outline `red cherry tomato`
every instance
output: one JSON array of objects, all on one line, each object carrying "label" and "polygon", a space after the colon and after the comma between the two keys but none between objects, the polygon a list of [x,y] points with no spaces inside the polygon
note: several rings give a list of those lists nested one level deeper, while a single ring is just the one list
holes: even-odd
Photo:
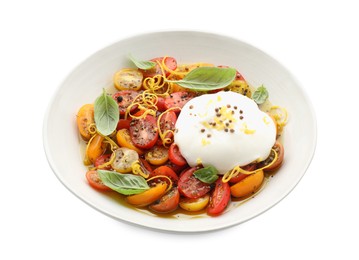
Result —
[{"label": "red cherry tomato", "polygon": [[[95,160],[94,165],[97,168],[107,162],[109,162],[110,158],[111,158],[111,154],[105,154],[100,156]],[[110,170],[112,168],[111,165],[109,165],[102,168],[100,169]]]},{"label": "red cherry tomato", "polygon": [[174,211],[178,206],[180,198],[180,194],[177,187],[173,187],[170,191],[165,194],[160,200],[158,200],[148,207],[152,210],[159,213],[168,213]]},{"label": "red cherry tomato", "polygon": [[231,198],[230,187],[228,183],[224,183],[220,177],[215,183],[215,188],[210,198],[209,206],[207,208],[207,213],[210,215],[217,215],[223,212],[227,206]]},{"label": "red cherry tomato", "polygon": [[127,129],[129,129],[131,120],[129,119],[119,119],[116,130]]},{"label": "red cherry tomato", "polygon": [[165,103],[165,98],[161,97],[157,97],[157,102],[156,104],[158,111],[162,112],[166,110]]},{"label": "red cherry tomato", "polygon": [[103,183],[99,177],[97,171],[95,170],[91,170],[86,173],[86,178],[90,186],[100,191],[107,191],[111,190],[110,188],[103,184]]},{"label": "red cherry tomato", "polygon": [[[126,110],[128,107],[138,95],[139,94],[137,91],[129,90],[124,90],[114,93],[112,96],[113,99],[118,103],[120,115],[124,115],[126,112]],[[130,110],[130,112],[133,112],[137,107],[138,106],[133,106]]]},{"label": "red cherry tomato", "polygon": [[[163,165],[153,170],[149,177],[152,177],[162,175],[167,177],[171,179],[173,183],[173,184],[177,184],[178,180],[178,176],[177,175],[170,167]],[[161,179],[161,180],[165,181],[169,181],[165,178]]]},{"label": "red cherry tomato", "polygon": [[158,137],[158,132],[156,118],[150,115],[147,115],[146,117],[138,119],[132,119],[131,121],[129,130],[131,139],[135,146],[142,149],[149,149],[156,144]]},{"label": "red cherry tomato", "polygon": [[187,162],[183,156],[181,154],[177,145],[178,144],[172,143],[169,149],[169,160],[174,164],[179,166],[183,166],[187,164]]},{"label": "red cherry tomato", "polygon": [[192,199],[198,198],[203,196],[210,191],[211,188],[209,184],[204,183],[197,179],[193,174],[198,168],[197,167],[193,167],[189,169],[182,173],[178,181],[178,188],[181,194],[188,198],[194,198]]},{"label": "red cherry tomato", "polygon": [[[233,177],[228,181],[231,183],[235,183],[239,182],[249,176],[248,174],[243,174],[241,173],[237,175],[238,176]],[[252,171],[256,169],[257,167],[255,163],[251,164],[241,167],[245,170],[248,171]]]},{"label": "red cherry tomato", "polygon": [[[195,94],[193,92],[181,91],[179,92],[175,92],[169,95],[170,96],[165,99],[165,108],[167,109],[171,108],[176,107],[182,108],[186,103],[194,97],[195,97]],[[180,112],[180,109],[175,109],[174,112]]]},{"label": "red cherry tomato", "polygon": [[[162,71],[160,66],[159,66],[157,62],[161,63],[161,65],[164,58],[165,57],[159,57],[149,60],[155,62],[156,62],[156,64],[153,68],[146,70],[141,70],[144,78],[149,77],[153,77],[156,75],[162,75]],[[177,60],[172,57],[166,57],[164,62],[167,67],[172,70],[176,70],[177,66]],[[166,76],[167,76],[171,73],[169,72],[165,72]]]},{"label": "red cherry tomato", "polygon": [[[264,171],[274,171],[278,169],[281,165],[283,161],[284,155],[284,149],[282,144],[277,141],[276,142],[273,147],[273,148],[277,153],[277,159],[272,165],[267,168],[264,169]],[[265,166],[269,164],[273,161],[274,158],[274,154],[275,153],[271,152],[269,157],[264,161],[260,163],[261,168],[262,167]]]},{"label": "red cherry tomato", "polygon": [[165,136],[165,138],[173,139],[173,134],[174,130],[175,130],[175,125],[177,120],[177,116],[175,112],[171,111],[169,111],[163,114],[162,115],[160,119],[159,125],[162,133],[164,133],[167,131],[173,131],[173,132],[168,132]]}]

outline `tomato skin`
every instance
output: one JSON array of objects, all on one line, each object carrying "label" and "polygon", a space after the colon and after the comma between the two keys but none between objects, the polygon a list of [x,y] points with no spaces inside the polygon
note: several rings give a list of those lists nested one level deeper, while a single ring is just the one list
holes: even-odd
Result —
[{"label": "tomato skin", "polygon": [[87,157],[90,163],[94,163],[97,158],[105,153],[106,149],[106,144],[102,141],[104,141],[104,137],[98,134],[97,135],[93,137],[93,138],[88,146],[87,151]]},{"label": "tomato skin", "polygon": [[147,206],[151,204],[162,197],[165,193],[167,188],[167,184],[165,183],[158,183],[153,187],[139,194],[133,195],[131,195],[126,198],[127,202],[128,202],[133,205],[138,207],[142,207]]},{"label": "tomato skin", "polygon": [[144,154],[144,151],[135,146],[130,136],[130,133],[128,129],[124,128],[117,131],[116,138],[117,142],[121,147],[125,147],[136,151],[137,153],[141,155]]},{"label": "tomato skin", "polygon": [[193,174],[198,168],[199,167],[192,167],[181,174],[179,179],[178,182],[178,187],[181,194],[186,197],[195,199],[203,196],[210,191],[211,188],[209,184],[204,183],[197,179]]},{"label": "tomato skin", "polygon": [[114,74],[114,83],[115,87],[119,90],[138,90],[141,88],[142,84],[143,76],[141,72],[136,69],[130,68],[126,68],[128,69],[122,69]]},{"label": "tomato skin", "polygon": [[117,131],[123,129],[129,129],[131,120],[129,119],[119,119],[116,129]]},{"label": "tomato skin", "polygon": [[173,187],[171,190],[164,195],[160,199],[149,206],[150,209],[158,213],[169,213],[177,209],[180,199],[180,194],[177,187]]},{"label": "tomato skin", "polygon": [[95,189],[101,191],[109,191],[111,190],[108,186],[104,185],[100,178],[99,178],[98,174],[96,170],[91,170],[86,173],[86,178],[90,186]]},{"label": "tomato skin", "polygon": [[[117,102],[119,107],[119,111],[120,115],[125,115],[128,107],[138,95],[138,93],[137,91],[129,90],[124,90],[117,92],[112,95],[112,98]],[[137,107],[138,106],[133,106],[132,108],[131,106],[130,112],[133,112]]]},{"label": "tomato skin", "polygon": [[[178,180],[178,176],[177,175],[170,167],[163,165],[153,170],[149,177],[151,178],[152,177],[162,175],[167,177],[171,179],[174,184],[177,184]],[[167,179],[163,178],[164,181],[167,181],[165,180]]]},{"label": "tomato skin", "polygon": [[[176,107],[183,108],[184,105],[190,100],[195,97],[195,93],[186,91],[179,91],[181,92],[177,92],[170,94],[170,96],[165,99],[165,108],[167,109]],[[180,111],[180,109],[174,109],[173,111],[177,113],[181,112]]]},{"label": "tomato skin", "polygon": [[91,137],[91,135],[89,131],[89,126],[94,123],[94,105],[92,104],[84,104],[79,110],[77,114],[77,125],[81,136],[83,140],[88,141]]},{"label": "tomato skin", "polygon": [[[162,63],[164,57],[157,57],[150,60],[151,61],[156,62],[156,65],[152,68],[148,70],[144,70],[140,69],[140,70],[142,73],[144,78],[149,77],[153,77],[157,75],[162,75],[162,71],[160,66],[159,66],[157,62]],[[164,62],[167,67],[172,70],[176,70],[177,66],[177,62],[175,58],[171,57],[166,57]],[[171,73],[166,71],[165,73],[167,77],[168,75]]]},{"label": "tomato skin", "polygon": [[[228,181],[233,184],[236,183],[237,183],[249,176],[248,174],[239,173],[237,176],[233,177]],[[257,167],[257,165],[253,163],[254,164],[250,164],[242,167],[242,169],[243,169],[247,171],[254,171]]]},{"label": "tomato skin", "polygon": [[158,111],[162,112],[166,110],[165,103],[165,98],[159,96],[158,98],[157,96],[157,101],[156,106],[158,110]]},{"label": "tomato skin", "polygon": [[209,206],[207,208],[207,213],[210,215],[215,216],[213,215],[218,215],[224,211],[230,201],[231,197],[230,187],[228,183],[224,183],[220,177],[215,183],[215,188],[210,198]]},{"label": "tomato skin", "polygon": [[130,132],[131,139],[135,146],[141,149],[149,149],[155,145],[158,139],[158,134],[157,123],[156,118],[150,115],[148,115],[144,118],[136,119],[132,119],[129,130]]},{"label": "tomato skin", "polygon": [[[282,165],[284,157],[284,148],[282,144],[279,142],[277,140],[273,147],[274,150],[276,151],[278,156],[276,161],[270,166],[269,167],[264,169],[264,171],[274,171],[276,170]],[[261,166],[267,165],[272,161],[271,157],[273,156],[271,154],[266,160],[260,163]]]},{"label": "tomato skin", "polygon": [[183,156],[181,154],[177,145],[178,144],[172,143],[169,149],[169,160],[174,164],[179,166],[183,166],[187,164],[187,162]]},{"label": "tomato skin", "polygon": [[173,133],[175,130],[175,125],[177,120],[177,116],[175,112],[171,111],[169,111],[163,114],[162,115],[160,119],[159,125],[162,133],[165,133],[166,131],[170,131],[172,132],[168,132],[165,136],[165,138],[173,139]]},{"label": "tomato skin", "polygon": [[258,170],[258,171],[250,175],[241,181],[231,186],[230,189],[231,195],[234,197],[240,198],[248,196],[255,193],[260,187],[262,184],[264,179],[264,175],[263,170]]},{"label": "tomato skin", "polygon": [[[111,154],[104,154],[100,156],[95,160],[94,165],[97,168],[103,164],[107,162],[109,162],[110,158],[111,158]],[[99,169],[110,170],[112,169],[111,165],[108,165],[103,168],[101,168]]]},{"label": "tomato skin", "polygon": [[181,198],[179,204],[179,206],[183,209],[187,211],[194,212],[199,211],[203,209],[208,205],[210,198],[211,197],[207,194],[206,194],[203,196],[195,199],[187,198]]}]

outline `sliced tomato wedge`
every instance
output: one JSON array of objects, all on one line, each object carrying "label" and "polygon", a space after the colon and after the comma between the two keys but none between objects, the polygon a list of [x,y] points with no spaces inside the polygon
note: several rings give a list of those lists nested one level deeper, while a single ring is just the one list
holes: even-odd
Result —
[{"label": "sliced tomato wedge", "polygon": [[[113,99],[118,103],[120,115],[125,115],[127,109],[138,95],[139,94],[137,91],[129,90],[124,90],[114,93],[112,96]],[[132,108],[131,106],[130,112],[133,112],[137,107],[138,106],[133,106]]]},{"label": "sliced tomato wedge", "polygon": [[[141,70],[144,77],[144,78],[149,77],[153,77],[157,75],[162,75],[162,71],[160,66],[159,66],[157,62],[162,63],[164,58],[165,57],[159,57],[149,60],[155,62],[156,62],[156,64],[153,68],[146,70]],[[171,57],[166,57],[164,61],[165,65],[170,69],[172,70],[176,70],[177,66],[177,62],[175,58]],[[167,71],[165,72],[166,76],[167,76],[171,73]]]},{"label": "sliced tomato wedge", "polygon": [[[268,167],[263,170],[265,171],[274,171],[278,169],[282,164],[284,157],[284,148],[282,144],[280,142],[276,141],[275,145],[274,143],[273,149],[277,152],[277,159],[273,164]],[[274,152],[273,154],[272,150],[268,158],[262,162],[260,164],[261,167],[268,165],[273,161],[274,157]]]},{"label": "sliced tomato wedge", "polygon": [[169,149],[169,160],[174,164],[179,166],[183,166],[187,164],[187,162],[185,158],[184,158],[180,152],[178,147],[177,144],[173,143],[172,143]]},{"label": "sliced tomato wedge", "polygon": [[142,149],[149,149],[156,144],[156,143],[158,139],[158,132],[156,118],[150,115],[147,115],[146,117],[138,119],[132,119],[129,130],[131,139],[135,146]]},{"label": "sliced tomato wedge", "polygon": [[[237,175],[238,176],[233,177],[228,181],[231,183],[237,183],[249,176],[248,174],[243,174],[241,173]],[[245,170],[248,171],[254,171],[257,167],[258,166],[254,163],[248,165],[241,167]]]},{"label": "sliced tomato wedge", "polygon": [[204,183],[197,179],[193,174],[198,168],[197,167],[193,167],[189,169],[182,173],[178,181],[178,188],[181,194],[186,197],[189,198],[198,198],[203,196],[210,191],[211,188],[209,184]]},{"label": "sliced tomato wedge", "polygon": [[215,183],[215,188],[210,198],[209,206],[207,208],[207,213],[210,215],[217,215],[223,212],[227,206],[230,201],[231,195],[230,187],[228,183],[224,183],[220,177]]},{"label": "sliced tomato wedge", "polygon": [[[112,154],[105,154],[100,156],[95,160],[94,165],[97,168],[102,165],[110,161],[110,159]],[[108,170],[112,169],[111,165],[108,165],[102,168],[100,169]]]},{"label": "sliced tomato wedge", "polygon": [[111,190],[108,186],[104,185],[100,178],[99,177],[98,172],[95,170],[91,170],[86,173],[86,178],[90,186],[95,189],[101,191],[107,191]]},{"label": "sliced tomato wedge", "polygon": [[[179,92],[175,92],[169,95],[170,96],[165,99],[165,108],[167,109],[176,107],[183,108],[184,105],[190,100],[195,97],[195,93],[186,91],[181,91]],[[177,113],[180,112],[180,109],[174,109],[173,111]]]},{"label": "sliced tomato wedge", "polygon": [[[178,180],[178,176],[177,175],[170,167],[163,165],[153,170],[153,171],[150,175],[150,177],[159,176],[161,175],[170,178],[173,183],[173,184],[177,184]],[[163,178],[162,181],[169,181],[165,179],[167,178]]]},{"label": "sliced tomato wedge", "polygon": [[161,132],[164,133],[167,131],[167,133],[165,136],[165,138],[173,139],[173,133],[175,130],[175,125],[177,120],[177,116],[175,112],[171,111],[169,111],[167,112],[162,114],[159,124]]},{"label": "sliced tomato wedge", "polygon": [[171,190],[166,193],[166,194],[149,206],[150,209],[158,213],[168,213],[173,211],[177,209],[179,202],[180,198],[180,194],[177,187],[173,187]]}]

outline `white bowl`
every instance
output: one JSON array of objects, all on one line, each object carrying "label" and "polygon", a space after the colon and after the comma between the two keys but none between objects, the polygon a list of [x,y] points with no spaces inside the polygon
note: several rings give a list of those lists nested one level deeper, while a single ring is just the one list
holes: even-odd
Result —
[{"label": "white bowl", "polygon": [[[254,47],[236,39],[216,34],[188,31],[170,31],[144,34],[119,41],[95,53],[79,65],[65,80],[60,86],[51,102],[44,120],[43,137],[45,150],[49,163],[59,180],[74,194],[89,205],[103,213],[116,219],[143,226],[160,230],[184,232],[195,232],[215,230],[242,223],[266,211],[285,197],[299,182],[309,165],[314,154],[316,143],[316,122],[313,110],[307,96],[296,79],[280,64],[276,60]],[[79,147],[80,143],[76,125],[76,113],[81,106],[86,103],[92,103],[105,87],[111,86],[113,74],[120,68],[132,66],[128,59],[129,53],[142,59],[149,59],[154,57],[167,55],[175,57],[179,63],[200,62],[207,62],[219,65],[227,65],[237,68],[252,86],[265,85],[269,92],[271,102],[286,108],[290,117],[282,138],[285,149],[285,161],[282,167],[255,198],[239,206],[233,207],[220,216],[214,217],[203,215],[196,217],[180,215],[164,218],[146,212],[122,205],[115,197],[98,192],[90,187],[85,178],[86,167],[82,163],[82,154]]]}]

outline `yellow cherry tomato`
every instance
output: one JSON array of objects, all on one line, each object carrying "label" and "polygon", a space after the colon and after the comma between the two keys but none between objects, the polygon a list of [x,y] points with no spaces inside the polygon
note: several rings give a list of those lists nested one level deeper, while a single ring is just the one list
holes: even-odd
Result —
[{"label": "yellow cherry tomato", "polygon": [[155,146],[150,149],[150,150],[146,152],[145,157],[146,161],[153,165],[163,165],[168,159],[169,158],[168,149],[162,146]]},{"label": "yellow cherry tomato", "polygon": [[243,95],[249,97],[249,99],[252,95],[249,85],[243,80],[235,80],[227,87],[225,88],[228,89],[231,91],[236,92]]},{"label": "yellow cherry tomato", "polygon": [[203,209],[208,205],[210,196],[207,194],[202,197],[195,199],[186,198],[182,198],[179,203],[180,207],[185,210],[188,211],[194,212],[195,211],[199,211]]},{"label": "yellow cherry tomato", "polygon": [[161,182],[157,184],[153,187],[139,194],[131,195],[126,198],[127,202],[135,206],[139,207],[143,207],[151,204],[162,197],[165,193],[167,188],[167,183],[163,182]]},{"label": "yellow cherry tomato", "polygon": [[77,124],[79,131],[80,134],[83,140],[87,141],[90,140],[91,136],[89,129],[90,125],[94,123],[94,105],[92,104],[84,104],[79,110],[77,114]]},{"label": "yellow cherry tomato", "polygon": [[250,175],[241,181],[235,184],[230,188],[231,192],[232,197],[245,197],[254,193],[259,189],[263,182],[264,178],[264,174],[263,170],[258,170],[257,172]]},{"label": "yellow cherry tomato", "polygon": [[139,156],[137,152],[133,150],[123,147],[120,148],[114,151],[115,155],[115,158],[111,165],[114,170],[121,173],[128,173],[132,171],[132,165],[135,161],[139,160]]},{"label": "yellow cherry tomato", "polygon": [[86,155],[88,160],[86,161],[85,162],[86,165],[91,164],[93,164],[97,158],[105,153],[106,149],[106,144],[102,141],[104,141],[104,137],[98,134],[95,136],[94,136],[90,143],[89,143],[86,151],[87,151]]},{"label": "yellow cherry tomato", "polygon": [[122,146],[120,147],[125,147],[131,149],[135,151],[139,154],[141,155],[144,154],[144,151],[135,146],[131,139],[130,134],[128,129],[122,129],[117,132],[116,137],[118,145]]},{"label": "yellow cherry tomato", "polygon": [[138,90],[140,89],[142,85],[143,75],[139,70],[131,68],[127,69],[123,69],[114,74],[114,83],[115,87],[119,90]]}]

